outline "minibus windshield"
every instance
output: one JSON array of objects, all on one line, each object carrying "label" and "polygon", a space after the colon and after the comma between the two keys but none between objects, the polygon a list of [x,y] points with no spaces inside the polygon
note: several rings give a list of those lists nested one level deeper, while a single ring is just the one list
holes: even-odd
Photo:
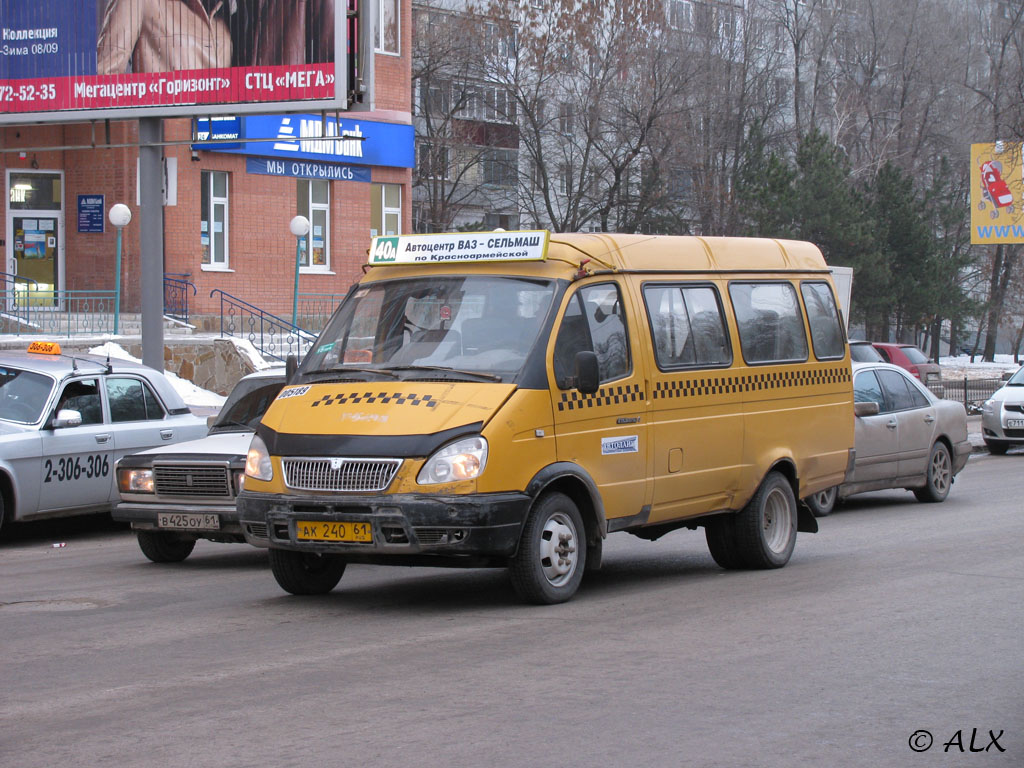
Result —
[{"label": "minibus windshield", "polygon": [[302,365],[302,374],[333,372],[393,376],[398,372],[402,378],[455,378],[511,380],[519,372],[536,340],[556,290],[553,281],[496,276],[433,276],[416,279],[398,279],[358,285],[333,317]]}]

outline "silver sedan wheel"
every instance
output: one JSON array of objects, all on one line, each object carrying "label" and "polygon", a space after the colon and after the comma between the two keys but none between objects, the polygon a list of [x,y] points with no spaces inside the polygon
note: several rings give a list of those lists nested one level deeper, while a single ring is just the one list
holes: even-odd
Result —
[{"label": "silver sedan wheel", "polygon": [[546,579],[552,586],[561,587],[572,578],[578,563],[578,536],[575,526],[569,516],[561,512],[556,512],[545,522],[539,543],[541,568]]},{"label": "silver sedan wheel", "polygon": [[931,457],[930,474],[930,482],[936,494],[944,496],[948,493],[952,479],[952,470],[949,453],[945,450],[936,450]]}]

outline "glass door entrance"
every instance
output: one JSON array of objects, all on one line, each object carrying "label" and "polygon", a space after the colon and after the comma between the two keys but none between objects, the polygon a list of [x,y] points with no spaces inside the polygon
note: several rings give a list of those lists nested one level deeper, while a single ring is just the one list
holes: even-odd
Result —
[{"label": "glass door entrance", "polygon": [[55,306],[60,282],[63,214],[62,175],[58,173],[32,173],[11,171],[9,178],[9,234],[6,272],[14,277],[5,278],[9,302],[22,306]]}]

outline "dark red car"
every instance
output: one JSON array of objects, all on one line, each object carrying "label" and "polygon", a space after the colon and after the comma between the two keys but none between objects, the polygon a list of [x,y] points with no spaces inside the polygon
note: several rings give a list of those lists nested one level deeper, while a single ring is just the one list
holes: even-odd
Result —
[{"label": "dark red car", "polygon": [[909,344],[884,343],[874,342],[873,346],[886,361],[905,369],[927,386],[936,385],[941,381],[941,367],[936,363],[929,360],[916,346]]}]

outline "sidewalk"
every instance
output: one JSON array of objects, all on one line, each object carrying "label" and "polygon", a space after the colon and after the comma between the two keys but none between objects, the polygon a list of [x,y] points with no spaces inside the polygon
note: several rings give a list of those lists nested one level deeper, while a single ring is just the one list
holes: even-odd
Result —
[{"label": "sidewalk", "polygon": [[984,443],[982,436],[982,427],[981,423],[982,419],[981,414],[969,415],[967,418],[967,424],[968,438],[972,445],[972,454],[977,453],[988,453],[988,450]]}]

